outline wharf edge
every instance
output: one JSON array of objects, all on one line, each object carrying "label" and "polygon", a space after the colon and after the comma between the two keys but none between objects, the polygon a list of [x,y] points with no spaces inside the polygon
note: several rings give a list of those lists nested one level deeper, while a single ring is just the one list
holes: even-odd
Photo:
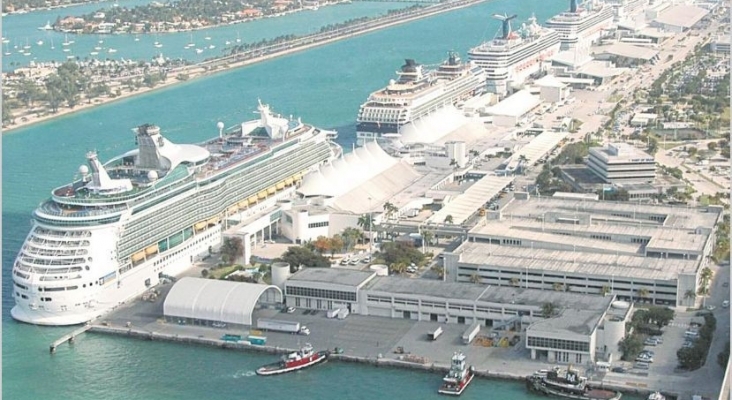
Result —
[{"label": "wharf edge", "polygon": [[[244,351],[250,351],[271,354],[286,354],[297,350],[283,347],[263,345],[253,345],[243,342],[231,342],[215,339],[176,334],[170,334],[125,327],[119,327],[95,325],[89,325],[87,332],[124,336],[150,341],[157,340],[214,347]],[[446,373],[449,369],[449,364],[429,363],[423,364],[400,360],[374,357],[364,357],[331,353],[328,359],[344,362],[364,364],[380,367],[407,369],[438,373]],[[475,369],[474,374],[481,378],[507,380],[518,382],[526,381],[526,376],[504,372]],[[601,383],[598,388],[617,390],[626,393],[646,396],[656,391],[638,387],[622,385]],[[679,398],[679,393],[667,393],[662,393],[672,398]]]}]

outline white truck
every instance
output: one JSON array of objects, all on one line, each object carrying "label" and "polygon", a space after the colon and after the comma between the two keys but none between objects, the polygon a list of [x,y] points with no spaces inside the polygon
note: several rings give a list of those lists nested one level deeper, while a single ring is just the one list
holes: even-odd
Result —
[{"label": "white truck", "polygon": [[340,309],[336,308],[337,309],[328,310],[326,316],[330,319],[337,318]]},{"label": "white truck", "polygon": [[343,308],[338,311],[337,316],[338,319],[342,320],[346,318],[347,318],[350,313],[350,312],[347,308]]},{"label": "white truck", "polygon": [[257,329],[268,331],[284,332],[289,333],[305,335],[310,335],[310,330],[305,325],[301,325],[299,322],[293,321],[286,321],[270,319],[259,318],[257,321]]},{"label": "white truck", "polygon": [[477,323],[475,323],[469,327],[464,333],[462,337],[464,345],[470,344],[480,331],[481,325]]}]

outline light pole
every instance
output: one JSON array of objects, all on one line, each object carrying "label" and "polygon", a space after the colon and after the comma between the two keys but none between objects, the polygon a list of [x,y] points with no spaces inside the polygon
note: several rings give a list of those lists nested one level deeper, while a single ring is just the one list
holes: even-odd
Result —
[{"label": "light pole", "polygon": [[368,197],[369,203],[369,215],[368,219],[369,231],[369,255],[373,254],[373,239],[372,226],[373,222],[372,217],[371,197]]}]

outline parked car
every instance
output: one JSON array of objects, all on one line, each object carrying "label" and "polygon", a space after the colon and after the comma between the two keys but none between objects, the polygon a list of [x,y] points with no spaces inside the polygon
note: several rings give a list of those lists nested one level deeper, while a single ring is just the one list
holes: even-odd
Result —
[{"label": "parked car", "polygon": [[634,360],[637,362],[653,363],[653,358],[649,356],[645,356],[641,354]]},{"label": "parked car", "polygon": [[617,373],[624,373],[628,371],[625,368],[621,367],[615,367],[611,369],[612,372]]},{"label": "parked car", "polygon": [[286,313],[292,314],[293,313],[296,311],[296,308],[291,306],[286,308]]},{"label": "parked car", "polygon": [[644,343],[645,346],[655,346],[659,343],[657,341],[650,338],[649,338],[645,340]]},{"label": "parked car", "polygon": [[722,302],[722,307],[724,308],[728,308],[730,304],[730,301],[726,300]]}]

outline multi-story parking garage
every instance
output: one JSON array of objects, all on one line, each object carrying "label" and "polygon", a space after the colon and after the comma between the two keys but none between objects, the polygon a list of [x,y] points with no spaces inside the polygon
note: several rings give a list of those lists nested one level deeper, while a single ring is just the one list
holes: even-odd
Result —
[{"label": "multi-story parking garage", "polygon": [[706,265],[715,240],[716,224],[722,220],[722,208],[715,206],[691,208],[550,198],[530,198],[516,199],[502,210],[488,214],[485,222],[470,231],[467,241],[453,252],[445,255],[445,267],[448,279],[461,282],[479,281],[485,284],[594,294],[612,293],[621,299],[675,305],[692,305],[699,286],[701,269]]}]

